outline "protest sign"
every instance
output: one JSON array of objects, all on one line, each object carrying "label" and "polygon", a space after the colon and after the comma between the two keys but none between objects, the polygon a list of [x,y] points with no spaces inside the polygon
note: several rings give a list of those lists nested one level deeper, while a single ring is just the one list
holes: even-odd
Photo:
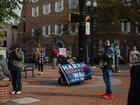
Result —
[{"label": "protest sign", "polygon": [[63,73],[66,79],[67,84],[70,84],[68,85],[81,82],[85,80],[86,73],[87,72],[83,71],[83,68],[87,66],[86,64],[82,63],[76,63],[74,64],[68,64],[60,65],[60,69]]},{"label": "protest sign", "polygon": [[59,55],[67,56],[66,55],[66,48],[59,48]]}]

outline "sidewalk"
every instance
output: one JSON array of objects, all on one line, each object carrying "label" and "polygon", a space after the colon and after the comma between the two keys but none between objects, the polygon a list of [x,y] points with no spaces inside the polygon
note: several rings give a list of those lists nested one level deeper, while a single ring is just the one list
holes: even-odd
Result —
[{"label": "sidewalk", "polygon": [[[126,105],[127,101],[127,97],[129,86],[129,70],[122,70],[122,72],[120,73],[113,73],[113,99],[111,100],[106,100],[101,98],[100,95],[104,93],[105,89],[104,84],[102,79],[102,75],[101,71],[98,67],[94,69],[94,75],[92,79],[90,80],[85,81],[81,84],[70,86],[58,85],[57,80],[59,76],[58,69],[51,69],[51,66],[45,66],[44,73],[43,75],[38,75],[38,73],[36,69],[35,72],[35,78],[32,78],[31,74],[29,71],[26,79],[23,78],[23,93],[20,95],[12,95],[10,96],[10,100],[15,101],[19,103],[23,103],[23,105]],[[23,75],[24,77],[24,72]]]}]

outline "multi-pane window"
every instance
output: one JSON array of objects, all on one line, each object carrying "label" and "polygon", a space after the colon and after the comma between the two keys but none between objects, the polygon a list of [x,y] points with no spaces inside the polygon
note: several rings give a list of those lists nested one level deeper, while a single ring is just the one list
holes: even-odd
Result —
[{"label": "multi-pane window", "polygon": [[43,14],[47,14],[51,13],[51,4],[49,3],[45,5],[43,5]]},{"label": "multi-pane window", "polygon": [[122,25],[121,29],[123,33],[124,32],[130,32],[130,22],[123,22]]},{"label": "multi-pane window", "polygon": [[70,33],[74,34],[78,33],[78,25],[76,24],[71,24],[70,27]]},{"label": "multi-pane window", "polygon": [[50,34],[50,28],[52,27],[48,26],[43,26],[43,36],[51,35]]},{"label": "multi-pane window", "polygon": [[63,25],[57,25],[57,23],[54,27],[55,32],[54,30],[55,35],[59,35],[63,34]]},{"label": "multi-pane window", "polygon": [[79,5],[79,0],[69,0],[69,9],[78,9]]},{"label": "multi-pane window", "polygon": [[62,12],[64,9],[64,0],[56,0],[55,5],[55,12]]},{"label": "multi-pane window", "polygon": [[130,0],[123,0],[123,3],[130,3],[132,1]]},{"label": "multi-pane window", "polygon": [[35,17],[39,15],[39,6],[35,6],[37,7],[32,7],[32,16]]},{"label": "multi-pane window", "polygon": [[35,3],[39,1],[40,0],[32,0],[32,3]]}]

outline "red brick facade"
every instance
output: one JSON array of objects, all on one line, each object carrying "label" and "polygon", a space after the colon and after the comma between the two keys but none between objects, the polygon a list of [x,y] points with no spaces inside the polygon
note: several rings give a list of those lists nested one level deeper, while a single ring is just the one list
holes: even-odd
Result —
[{"label": "red brick facade", "polygon": [[[64,0],[64,10],[61,12],[55,12],[55,1],[57,0],[47,0],[47,2],[44,0],[40,0],[36,3],[30,3],[24,6],[23,5],[22,16],[25,16],[25,21],[24,25],[22,22],[19,26],[19,30],[22,31],[23,35],[23,38],[21,42],[23,43],[23,47],[27,52],[28,54],[32,52],[31,48],[32,49],[36,44],[36,41],[34,37],[31,37],[31,31],[33,27],[39,27],[41,28],[47,24],[48,25],[53,26],[56,24],[62,24],[65,26],[69,25],[70,24],[69,19],[69,14],[74,11],[72,10],[70,10],[68,0]],[[121,52],[123,57],[127,59],[126,60],[128,59],[129,52],[132,46],[136,45],[140,51],[139,43],[140,45],[140,40],[139,42],[140,37],[135,31],[135,27],[133,26],[131,26],[131,32],[127,33],[123,33],[121,30],[121,22],[117,27],[113,27],[113,25],[105,23],[100,23],[102,24],[97,23],[97,31],[95,35],[94,36],[94,47],[93,45],[94,51],[94,56],[96,59],[99,50],[101,49],[100,41],[105,39],[109,39],[113,42],[111,43],[118,42],[120,43]],[[49,46],[49,48],[53,46],[54,42],[60,47],[59,44],[61,43],[62,44],[61,48],[62,47],[70,48],[72,52],[73,56],[78,56],[78,34],[72,34],[68,32],[65,32],[61,35],[59,36],[58,34],[55,38],[53,32],[51,32],[49,36],[47,37],[40,37],[38,38],[40,43],[44,46]],[[45,3],[50,3],[51,5],[51,13],[48,15],[44,15],[43,12],[43,4],[47,4]],[[39,6],[39,15],[36,17],[32,17],[32,7],[36,7],[34,6]],[[83,42],[84,43],[88,43],[87,46],[88,51],[88,56],[90,56],[90,37],[89,39],[87,35],[87,41]],[[54,26],[52,29],[51,27],[51,31],[53,30]],[[68,31],[68,29],[65,30]]]},{"label": "red brick facade", "polygon": [[10,82],[8,81],[0,81],[0,102],[4,102],[7,101],[10,95],[9,93],[10,91],[9,92],[10,89],[9,84],[10,86]]}]

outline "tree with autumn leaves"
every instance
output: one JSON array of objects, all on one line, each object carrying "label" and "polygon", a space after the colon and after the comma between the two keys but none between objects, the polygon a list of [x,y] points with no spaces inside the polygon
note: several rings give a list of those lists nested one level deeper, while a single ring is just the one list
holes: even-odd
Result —
[{"label": "tree with autumn leaves", "polygon": [[97,12],[97,20],[100,22],[104,21],[109,22],[113,23],[112,24],[112,25],[116,25],[121,22],[131,22],[131,24],[135,25],[139,30],[140,28],[140,1],[138,0],[96,0],[98,5]]}]

